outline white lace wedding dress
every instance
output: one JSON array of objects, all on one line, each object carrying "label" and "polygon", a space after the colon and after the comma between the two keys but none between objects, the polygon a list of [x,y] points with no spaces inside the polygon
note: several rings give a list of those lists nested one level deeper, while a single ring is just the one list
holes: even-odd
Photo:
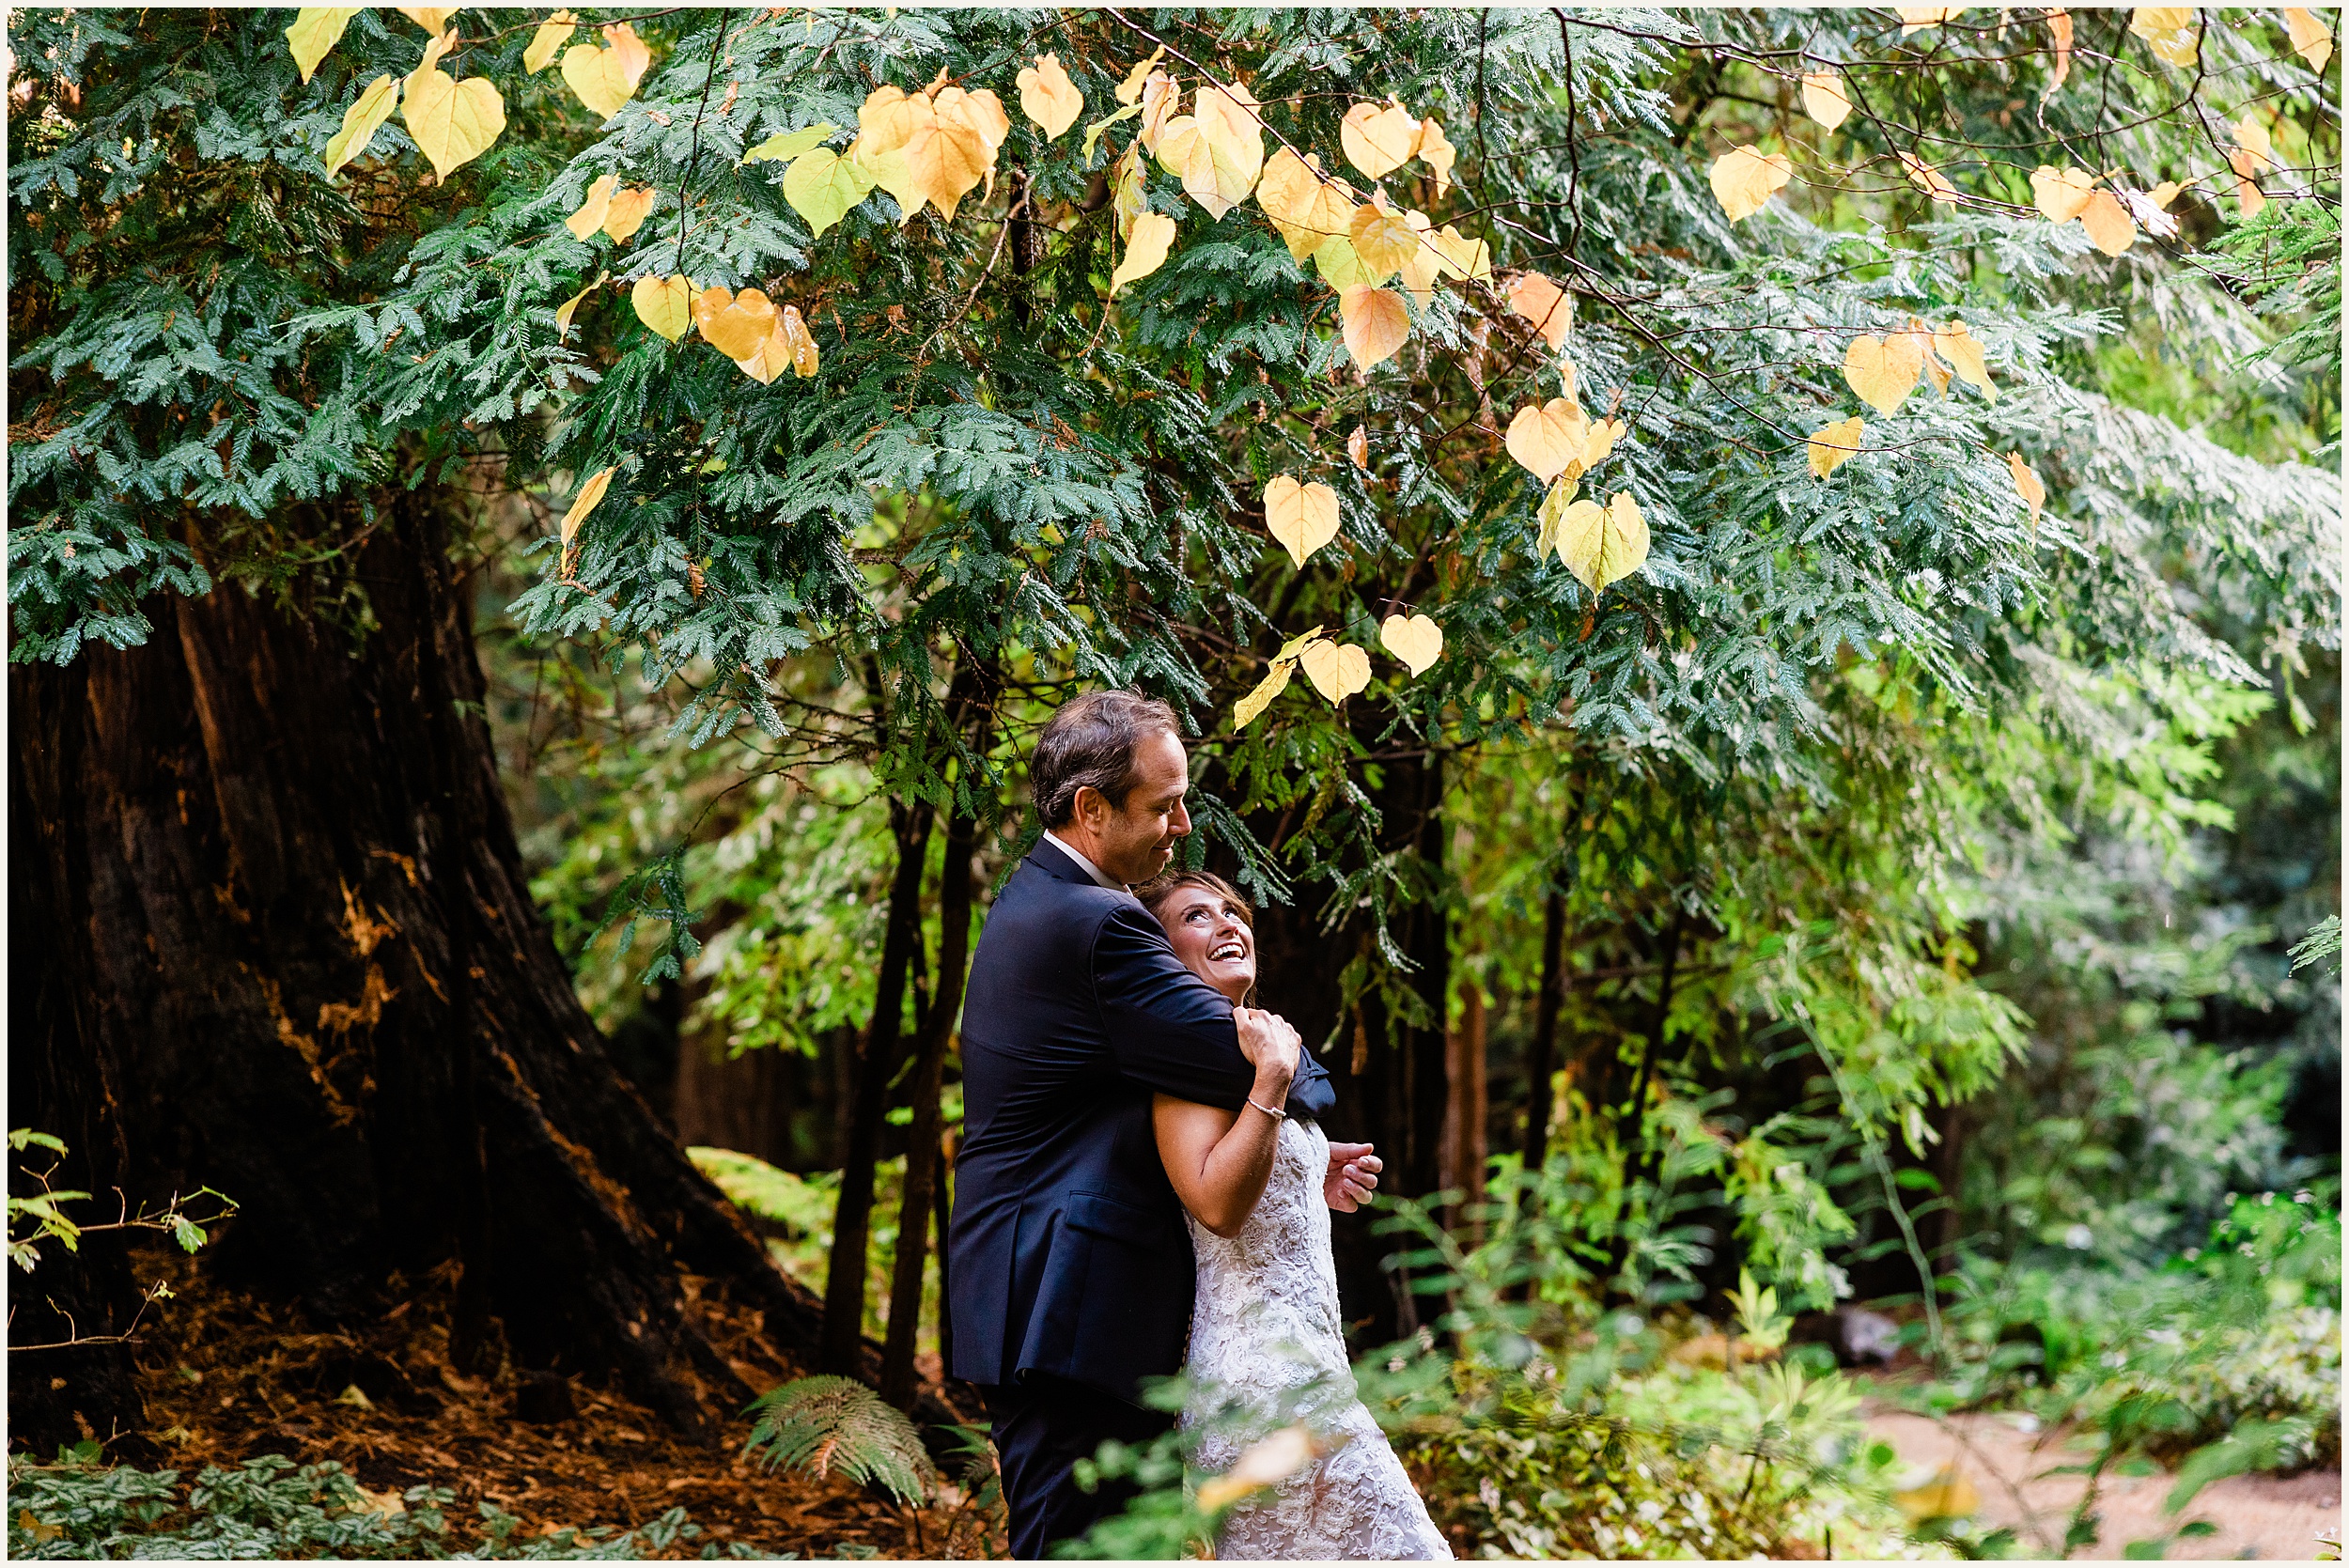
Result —
[{"label": "white lace wedding dress", "polygon": [[[1223,1239],[1190,1221],[1197,1268],[1196,1298],[1186,1369],[1203,1391],[1186,1423],[1205,1428],[1197,1463],[1214,1472],[1229,1468],[1251,1436],[1302,1419],[1330,1454],[1229,1515],[1216,1549],[1221,1560],[1450,1560],[1451,1552],[1377,1423],[1357,1396],[1344,1343],[1323,1181],[1329,1157],[1328,1139],[1311,1121],[1288,1120],[1280,1128],[1274,1166],[1262,1199],[1237,1237]],[[1206,1399],[1234,1403],[1247,1412],[1241,1432],[1222,1432],[1209,1418]]]}]

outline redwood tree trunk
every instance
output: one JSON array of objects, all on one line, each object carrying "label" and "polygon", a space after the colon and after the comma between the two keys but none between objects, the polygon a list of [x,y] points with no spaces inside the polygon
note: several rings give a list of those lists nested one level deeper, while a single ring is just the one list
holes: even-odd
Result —
[{"label": "redwood tree trunk", "polygon": [[359,549],[354,569],[375,625],[362,637],[277,612],[239,587],[149,604],[156,630],[145,646],[10,673],[15,741],[11,943],[14,987],[11,1076],[17,1123],[62,1130],[99,1192],[118,1182],[134,1197],[210,1184],[243,1205],[205,1258],[209,1276],[334,1319],[367,1312],[390,1272],[415,1276],[453,1257],[462,1267],[460,1309],[498,1327],[521,1364],[607,1375],[681,1429],[697,1435],[751,1391],[695,1325],[682,1283],[760,1309],[776,1349],[804,1361],[817,1341],[817,1303],[773,1270],[757,1241],[614,1067],[528,895],[483,716],[484,683],[440,523],[419,499],[401,497]]}]

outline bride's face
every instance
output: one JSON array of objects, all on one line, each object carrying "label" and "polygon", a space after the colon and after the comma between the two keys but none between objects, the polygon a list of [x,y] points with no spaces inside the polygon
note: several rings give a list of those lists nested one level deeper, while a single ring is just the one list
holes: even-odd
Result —
[{"label": "bride's face", "polygon": [[1160,908],[1159,917],[1176,955],[1184,964],[1237,1005],[1242,1002],[1257,979],[1252,931],[1238,907],[1206,887],[1187,887],[1177,890]]}]

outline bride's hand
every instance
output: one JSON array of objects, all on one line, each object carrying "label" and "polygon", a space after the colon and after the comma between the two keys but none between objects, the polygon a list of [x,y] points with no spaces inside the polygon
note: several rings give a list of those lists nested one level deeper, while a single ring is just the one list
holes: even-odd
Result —
[{"label": "bride's hand", "polygon": [[1324,1191],[1327,1206],[1335,1212],[1354,1212],[1373,1198],[1384,1162],[1372,1152],[1374,1145],[1367,1143],[1344,1143],[1331,1141]]},{"label": "bride's hand", "polygon": [[1297,1031],[1279,1016],[1260,1009],[1238,1007],[1233,1011],[1241,1051],[1255,1070],[1257,1090],[1274,1095],[1273,1105],[1284,1097],[1301,1061],[1302,1040]]}]

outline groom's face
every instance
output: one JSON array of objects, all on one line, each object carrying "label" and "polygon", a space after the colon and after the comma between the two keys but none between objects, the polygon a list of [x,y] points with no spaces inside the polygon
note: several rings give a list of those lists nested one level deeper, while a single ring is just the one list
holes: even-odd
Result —
[{"label": "groom's face", "polygon": [[1135,885],[1151,879],[1170,864],[1175,843],[1192,830],[1183,800],[1188,789],[1188,758],[1177,737],[1161,733],[1144,741],[1135,757],[1131,785],[1122,809],[1112,808],[1107,799],[1090,790],[1081,791],[1077,806],[1099,852],[1092,857],[1103,872],[1118,881]]}]

